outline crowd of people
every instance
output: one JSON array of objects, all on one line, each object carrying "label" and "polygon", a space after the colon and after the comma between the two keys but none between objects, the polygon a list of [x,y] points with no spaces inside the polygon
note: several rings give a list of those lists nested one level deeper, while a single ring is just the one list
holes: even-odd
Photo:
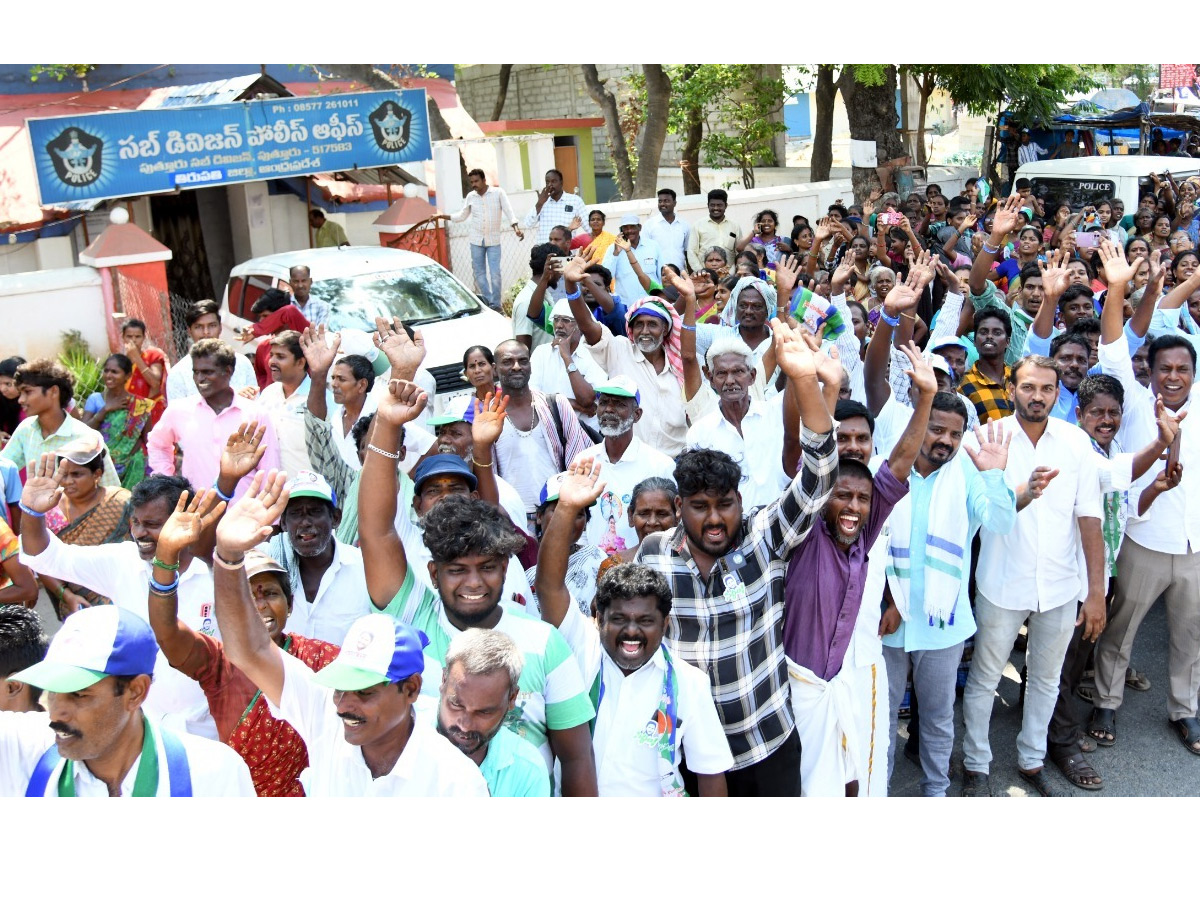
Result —
[{"label": "crowd of people", "polygon": [[[1169,630],[1167,722],[1187,751],[1200,756],[1200,531],[1185,468],[1200,466],[1187,423],[1200,333],[1200,259],[1194,249],[1198,182],[1160,179],[1128,217],[1114,197],[1080,209],[1044,209],[1021,180],[998,202],[971,180],[959,196],[882,193],[787,225],[769,208],[743,226],[726,218],[728,194],[711,190],[704,222],[683,222],[667,189],[650,221],[624,216],[616,234],[550,171],[535,208],[519,223],[504,197],[469,204],[473,235],[523,228],[535,235],[528,282],[512,306],[512,335],[465,351],[461,393],[435,404],[420,330],[380,317],[373,333],[334,331],[303,267],[255,303],[253,362],[220,339],[219,306],[200,300],[185,315],[191,350],[172,366],[135,319],[123,323],[124,351],[105,359],[103,390],[79,398],[71,374],[53,359],[0,361],[0,510],[0,796],[886,796],[902,717],[925,796],[951,791],[956,695],[963,695],[962,795],[990,794],[990,722],[996,688],[1014,650],[1025,649],[1017,771],[1035,794],[1060,793],[1047,761],[1077,790],[1103,788],[1095,748],[1114,746],[1124,689],[1152,690],[1130,653],[1147,609],[1164,596]],[[35,609],[41,588],[63,624],[49,642]],[[472,171],[479,198],[493,190]]]}]

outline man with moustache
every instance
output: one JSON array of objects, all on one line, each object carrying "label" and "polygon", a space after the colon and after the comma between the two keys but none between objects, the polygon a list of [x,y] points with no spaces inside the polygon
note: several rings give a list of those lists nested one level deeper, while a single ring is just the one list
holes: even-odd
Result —
[{"label": "man with moustache", "polygon": [[[1006,535],[983,529],[978,567],[975,615],[978,628],[964,698],[964,796],[989,796],[990,745],[988,735],[995,692],[1021,627],[1028,622],[1027,675],[1021,730],[1017,739],[1018,771],[1022,779],[1043,797],[1057,793],[1044,770],[1047,732],[1057,697],[1064,657],[1076,624],[1084,625],[1083,640],[1094,641],[1104,629],[1104,548],[1099,483],[1094,451],[1085,432],[1049,415],[1059,392],[1059,373],[1054,361],[1039,355],[1020,360],[1012,370],[1007,399],[1016,412],[997,421],[993,439],[1010,444],[1004,479],[1016,495],[1017,523]],[[969,435],[963,444],[975,451],[978,443]]]},{"label": "man with moustache", "polygon": [[530,359],[531,371],[529,381],[530,388],[548,395],[561,394],[571,401],[571,406],[582,420],[595,428],[595,387],[607,378],[604,372],[595,362],[582,341],[582,333],[576,324],[568,302],[564,299],[555,302],[551,315],[554,337],[551,344],[543,344],[534,349]]},{"label": "man with moustache", "polygon": [[305,742],[311,764],[300,776],[307,797],[487,796],[487,786],[477,767],[431,728],[417,726],[413,706],[421,690],[425,659],[421,649],[429,642],[423,632],[376,612],[354,621],[335,660],[316,673],[273,641],[253,602],[247,573],[247,554],[271,532],[272,524],[285,510],[288,500],[284,473],[271,473],[270,477],[256,476],[243,498],[225,513],[217,528],[214,556],[214,584],[218,616],[225,625],[224,649],[230,663],[246,675],[267,700],[272,713],[290,724]]},{"label": "man with moustache", "polygon": [[683,756],[697,780],[699,796],[728,796],[724,772],[734,764],[705,674],[673,653],[662,643],[672,603],[670,587],[664,575],[638,564],[621,564],[601,578],[595,595],[596,624],[586,618],[566,585],[567,561],[575,518],[594,503],[603,490],[601,465],[589,459],[575,462],[559,486],[558,507],[545,532],[540,549],[536,587],[544,620],[557,627],[569,644],[598,709],[593,734],[600,796],[687,796],[679,768]]},{"label": "man with moustache", "polygon": [[597,387],[598,422],[603,442],[581,453],[575,460],[592,459],[604,465],[605,489],[600,493],[596,507],[585,532],[585,542],[603,550],[610,555],[637,545],[637,533],[629,523],[628,513],[635,487],[647,478],[660,477],[673,480],[674,460],[644,443],[633,431],[644,412],[640,405],[640,395],[633,381],[625,375],[602,381]]},{"label": "man with moustache", "polygon": [[255,791],[246,765],[233,749],[217,742],[162,728],[141,710],[151,690],[158,649],[150,624],[130,611],[113,605],[81,609],[66,619],[42,661],[9,677],[45,691],[45,712],[0,712],[0,797],[253,797]]},{"label": "man with moustache", "polygon": [[534,748],[505,727],[506,716],[515,708],[524,661],[521,652],[512,638],[500,631],[474,628],[460,633],[450,643],[442,676],[436,722],[437,731],[479,767],[492,797],[545,797],[550,795],[550,782],[545,762]]}]

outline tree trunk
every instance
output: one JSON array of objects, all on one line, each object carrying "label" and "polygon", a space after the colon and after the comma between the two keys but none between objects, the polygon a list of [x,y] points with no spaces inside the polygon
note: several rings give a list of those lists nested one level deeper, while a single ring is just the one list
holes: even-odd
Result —
[{"label": "tree trunk", "polygon": [[655,196],[657,191],[659,164],[665,140],[670,109],[671,83],[661,64],[644,64],[643,68],[647,95],[644,121],[638,143],[638,171],[632,198],[646,198]]},{"label": "tree trunk", "polygon": [[[884,85],[866,86],[853,80],[853,66],[847,66],[838,82],[846,107],[851,140],[875,142],[877,164],[905,155],[897,127],[898,121],[896,109],[896,67],[889,65],[885,71]],[[861,202],[873,190],[880,189],[881,185],[875,167],[863,167],[853,166],[852,181],[856,202]]]},{"label": "tree trunk", "polygon": [[833,66],[823,64],[818,66],[816,87],[814,93],[816,115],[813,132],[813,146],[810,164],[810,182],[828,181],[832,162],[832,131],[837,88],[837,84],[834,79]]},{"label": "tree trunk", "polygon": [[916,137],[916,164],[922,166],[927,165],[927,152],[924,140],[924,134],[927,115],[927,106],[934,88],[934,79],[932,74],[926,74],[923,82],[918,80],[920,99]]},{"label": "tree trunk", "polygon": [[[701,110],[690,106],[685,113],[684,140],[681,152],[681,167],[685,195],[695,195],[701,193],[701,184],[699,176],[700,158],[700,149],[703,136],[703,119]],[[682,67],[681,79],[686,80],[694,75],[699,68],[699,64],[687,64]]]},{"label": "tree trunk", "polygon": [[512,64],[501,64],[499,71],[499,80],[497,98],[489,121],[498,121],[501,117],[507,94],[511,72],[513,67]]},{"label": "tree trunk", "polygon": [[624,135],[621,129],[620,118],[615,97],[604,85],[598,76],[596,64],[580,64],[588,94],[602,111],[612,159],[614,166],[614,176],[621,199],[632,199],[634,186],[629,157]]}]

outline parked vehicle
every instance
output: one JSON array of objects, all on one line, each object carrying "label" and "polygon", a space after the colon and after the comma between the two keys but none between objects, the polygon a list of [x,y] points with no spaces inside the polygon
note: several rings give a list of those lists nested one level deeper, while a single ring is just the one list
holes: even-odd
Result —
[{"label": "parked vehicle", "polygon": [[1132,156],[1116,155],[1037,161],[1024,164],[1017,170],[1017,178],[1030,178],[1033,196],[1042,200],[1048,213],[1052,207],[1064,201],[1077,211],[1104,198],[1113,198],[1122,200],[1127,214],[1136,211],[1141,194],[1153,190],[1151,175],[1169,171],[1177,182],[1192,175],[1200,174],[1200,159],[1168,156]]},{"label": "parked vehicle", "polygon": [[330,329],[335,331],[347,328],[375,332],[374,317],[398,317],[412,328],[421,328],[427,351],[424,367],[436,383],[433,412],[440,413],[448,400],[472,391],[462,376],[462,358],[466,348],[478,344],[493,347],[512,334],[511,321],[490,309],[445,268],[429,257],[408,251],[378,247],[313,248],[250,259],[232,269],[223,300],[223,336],[232,346],[253,348],[255,344],[242,345],[236,332],[255,321],[250,311],[255,301],[270,287],[290,291],[289,272],[294,265],[307,265],[313,278],[310,297],[328,302],[331,306]]}]

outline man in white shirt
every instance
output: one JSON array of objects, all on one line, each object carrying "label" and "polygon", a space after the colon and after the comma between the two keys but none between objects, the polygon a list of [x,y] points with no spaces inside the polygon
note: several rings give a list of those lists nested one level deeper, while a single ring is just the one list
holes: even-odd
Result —
[{"label": "man in white shirt", "polygon": [[529,316],[530,307],[536,298],[540,310],[544,313],[545,305],[553,289],[558,287],[560,280],[559,270],[554,269],[553,258],[568,255],[551,243],[543,243],[534,246],[530,253],[531,277],[514,299],[511,314],[514,338],[531,351],[539,346],[550,343],[554,338],[544,327]]},{"label": "man in white shirt", "polygon": [[337,541],[334,533],[342,518],[329,483],[317,473],[301,469],[288,483],[289,500],[279,523],[283,532],[273,538],[263,552],[282,563],[291,582],[293,606],[288,623],[292,632],[341,646],[350,624],[372,611],[366,596],[362,553],[357,547]]},{"label": "man in white shirt", "polygon": [[659,262],[663,265],[672,264],[678,267],[681,273],[686,271],[686,249],[691,230],[690,225],[675,215],[676,199],[676,192],[669,188],[661,188],[657,193],[657,202],[658,212],[649,218],[644,228],[645,236],[658,245],[660,252]]},{"label": "man in white shirt", "polygon": [[738,337],[723,337],[714,341],[708,350],[705,373],[719,398],[718,409],[693,424],[687,434],[687,446],[724,451],[741,467],[743,480],[740,491],[744,510],[763,507],[779,498],[791,480],[783,469],[783,392],[766,402],[753,399],[749,393],[755,379],[755,363],[753,351]]},{"label": "man in white shirt", "polygon": [[572,402],[572,406],[582,421],[594,428],[596,424],[595,409],[595,387],[606,380],[606,374],[594,361],[582,340],[582,335],[575,321],[568,301],[561,299],[555,302],[551,315],[554,332],[553,342],[536,347],[530,357],[531,372],[529,382],[530,388],[546,394],[562,394]]},{"label": "man in white shirt", "polygon": [[298,332],[286,329],[269,338],[270,349],[268,366],[272,381],[262,392],[257,401],[260,408],[270,417],[278,442],[282,468],[290,475],[313,468],[308,455],[305,436],[304,413],[309,393],[309,377],[308,366]]},{"label": "man in white shirt", "polygon": [[[641,235],[642,230],[639,218],[635,215],[626,215],[620,221],[620,234],[626,245],[622,246],[619,240],[609,248],[601,262],[613,275],[616,295],[631,303],[648,292],[652,282],[661,282],[660,248],[654,241]],[[635,260],[641,271],[641,278],[634,267]]]},{"label": "man in white shirt", "polygon": [[707,675],[670,652],[662,642],[673,597],[665,575],[635,563],[619,566],[601,579],[595,600],[598,629],[580,610],[565,584],[567,552],[576,515],[593,504],[601,492],[602,467],[586,459],[575,462],[560,484],[558,507],[547,528],[539,552],[537,587],[544,620],[558,627],[571,648],[598,710],[592,737],[600,796],[687,796],[681,764],[685,755],[687,771],[696,780],[692,791],[702,796],[728,796],[724,773],[733,766],[733,758],[715,706]]},{"label": "man in white shirt", "polygon": [[[111,600],[114,605],[129,610],[148,623],[148,590],[159,532],[174,510],[182,492],[193,487],[180,477],[152,476],[136,486],[131,497],[130,541],[94,546],[68,546],[46,528],[44,514],[55,505],[60,487],[53,466],[53,457],[47,456],[22,493],[22,550],[20,561],[39,574],[82,585]],[[217,732],[204,693],[196,682],[171,667],[161,652],[155,670],[155,689],[144,709],[155,720],[166,718],[169,725],[216,740]],[[180,553],[178,576],[179,618],[195,631],[220,639],[213,612],[212,576],[204,562],[194,557],[190,549]]]},{"label": "man in white shirt", "polygon": [[[1104,547],[1098,471],[1090,440],[1082,430],[1049,415],[1058,397],[1059,375],[1053,360],[1033,355],[1020,360],[1011,372],[1008,396],[1016,414],[995,421],[996,441],[1010,439],[1004,479],[1016,494],[1017,524],[1007,535],[981,530],[975,614],[978,629],[964,699],[964,796],[988,795],[991,754],[988,735],[994,695],[1021,626],[1028,620],[1027,676],[1021,729],[1017,741],[1019,775],[1040,794],[1049,797],[1056,793],[1044,768],[1048,728],[1056,701],[1063,661],[1077,621],[1085,625],[1084,640],[1094,641],[1105,627]],[[963,443],[977,451],[978,443],[972,434]]]},{"label": "man in white shirt", "polygon": [[1032,141],[1028,131],[1022,131],[1020,137],[1020,145],[1017,152],[1018,164],[1021,165],[1036,161],[1039,157],[1048,155],[1049,151]]},{"label": "man in white shirt", "polygon": [[159,648],[146,620],[115,605],[82,609],[68,618],[51,643],[44,660],[10,677],[46,691],[46,713],[0,712],[0,796],[71,797],[170,796],[181,797],[255,797],[248,767],[233,749],[221,743],[160,728],[141,710],[152,689],[151,678]]},{"label": "man in white shirt", "polygon": [[[215,300],[205,299],[192,304],[184,313],[184,322],[192,343],[207,339],[218,339],[221,333],[220,306]],[[166,396],[168,404],[184,397],[194,396],[197,392],[192,373],[192,357],[186,353],[168,372]],[[253,367],[248,357],[239,353],[236,357],[235,369],[230,384],[234,391],[240,393],[251,387],[257,393],[258,386]]]},{"label": "man in white shirt", "polygon": [[[1096,647],[1096,709],[1089,732],[1104,734],[1103,744],[1115,741],[1115,712],[1123,702],[1125,675],[1138,628],[1150,608],[1161,595],[1168,609],[1169,653],[1168,717],[1186,749],[1200,756],[1200,722],[1197,718],[1197,687],[1200,677],[1200,632],[1193,626],[1200,618],[1200,494],[1187,472],[1200,471],[1200,421],[1194,412],[1181,421],[1177,455],[1184,475],[1178,487],[1164,492],[1161,487],[1165,463],[1158,461],[1131,485],[1130,496],[1140,498],[1140,508],[1131,510],[1126,539],[1120,550],[1110,624]],[[1161,397],[1166,409],[1174,413],[1190,410],[1197,356],[1195,346],[1182,334],[1158,336],[1150,345],[1148,358],[1151,375],[1150,389],[1137,383],[1124,337],[1111,341],[1107,327],[1098,353],[1102,371],[1119,379],[1125,393],[1122,422],[1117,439],[1123,447],[1144,447],[1157,436],[1155,397]],[[1155,504],[1149,515],[1141,515],[1151,500]]]},{"label": "man in white shirt", "polygon": [[545,186],[539,193],[535,207],[526,215],[525,224],[527,228],[537,228],[536,239],[537,244],[546,243],[550,238],[550,230],[556,226],[564,226],[572,231],[581,225],[587,215],[583,200],[577,195],[563,191],[563,176],[560,170],[552,169],[545,174]]},{"label": "man in white shirt", "polygon": [[462,209],[453,215],[440,216],[443,220],[457,222],[470,221],[469,240],[475,284],[489,306],[499,312],[502,285],[501,276],[501,259],[502,215],[520,240],[524,236],[505,191],[498,187],[488,186],[484,171],[477,168],[466,173],[471,189],[466,196]]},{"label": "man in white shirt", "polygon": [[254,605],[245,568],[245,553],[256,545],[285,509],[288,499],[281,472],[270,479],[259,478],[244,498],[226,513],[218,526],[214,556],[217,614],[226,624],[225,651],[231,663],[243,672],[267,698],[271,714],[290,723],[307,745],[310,765],[300,777],[307,796],[487,796],[487,785],[477,766],[433,729],[417,726],[413,706],[421,690],[428,639],[422,632],[376,612],[354,622],[336,659],[318,674],[274,644]]},{"label": "man in white shirt", "polygon": [[632,380],[626,376],[618,376],[601,383],[597,388],[599,429],[604,439],[602,443],[581,453],[575,460],[595,459],[604,465],[605,489],[599,495],[597,508],[586,529],[586,542],[611,554],[636,546],[639,540],[628,516],[634,488],[645,479],[658,476],[673,481],[674,460],[641,441],[634,433],[634,427],[644,414],[640,404],[640,394]]}]

